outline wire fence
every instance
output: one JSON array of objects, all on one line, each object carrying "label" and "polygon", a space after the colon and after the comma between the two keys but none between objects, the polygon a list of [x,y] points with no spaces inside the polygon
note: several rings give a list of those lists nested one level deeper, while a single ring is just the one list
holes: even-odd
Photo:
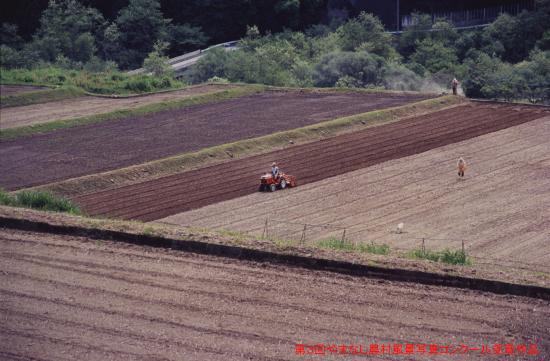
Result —
[{"label": "wire fence", "polygon": [[[437,19],[444,18],[452,22],[456,26],[465,26],[491,23],[501,14],[506,13],[512,15],[516,15],[525,10],[533,10],[533,0],[521,0],[514,3],[488,7],[458,11],[445,11],[435,12],[431,14],[433,23]],[[416,25],[415,18],[411,15],[401,16],[401,27],[405,28],[412,25]]]},{"label": "wire fence", "polygon": [[[478,256],[472,254],[471,248],[480,243],[467,238],[433,237],[411,233],[397,227],[393,229],[381,228],[362,228],[359,232],[350,227],[345,227],[328,223],[324,224],[317,224],[285,221],[265,218],[262,226],[248,233],[276,243],[283,243],[287,245],[304,246],[317,246],[324,242],[340,242],[345,248],[358,249],[362,246],[374,245],[379,246],[388,245],[392,250],[407,253],[418,251],[423,253],[448,251],[460,251],[469,258],[473,260],[475,264],[481,264],[505,267],[516,270],[528,270],[538,272],[550,272],[550,264],[527,262],[502,257]],[[369,233],[373,235],[368,237]]]}]

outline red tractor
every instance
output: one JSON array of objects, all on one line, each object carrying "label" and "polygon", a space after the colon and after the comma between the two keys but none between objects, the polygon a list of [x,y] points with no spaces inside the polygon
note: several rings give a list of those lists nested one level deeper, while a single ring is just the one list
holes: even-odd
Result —
[{"label": "red tractor", "polygon": [[297,184],[295,176],[289,175],[284,173],[280,173],[278,177],[275,179],[271,173],[266,173],[260,177],[260,182],[259,191],[269,191],[273,192],[277,190],[277,188],[284,189],[287,187],[295,187]]}]

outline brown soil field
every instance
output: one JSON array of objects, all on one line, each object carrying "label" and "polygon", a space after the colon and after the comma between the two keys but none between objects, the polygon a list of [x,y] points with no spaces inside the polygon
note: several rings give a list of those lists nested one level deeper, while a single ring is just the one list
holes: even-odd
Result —
[{"label": "brown soil field", "polygon": [[268,170],[272,161],[278,161],[282,170],[297,176],[298,183],[302,185],[370,166],[386,161],[418,153],[523,123],[550,114],[548,110],[535,107],[472,103],[454,108],[407,119],[397,122],[307,144],[291,147],[282,151],[269,153],[190,171],[141,183],[74,198],[90,214],[148,221],[257,192],[260,174]]},{"label": "brown soil field", "polygon": [[[514,267],[519,265],[550,274],[550,142],[550,116],[517,126],[432,150],[421,154],[394,160],[286,191],[272,194],[255,194],[212,205],[163,219],[166,223],[238,231],[260,236],[264,231],[265,219],[269,218],[269,235],[275,238],[297,240],[301,238],[304,224],[308,224],[305,241],[314,242],[333,237],[340,238],[345,228],[348,241],[363,243],[368,242],[385,243],[394,248],[407,250],[418,248],[424,238],[426,248],[437,251],[445,248],[460,249],[463,239],[468,254],[477,258],[474,262],[507,263]],[[456,158],[464,156],[468,163],[465,179],[458,179],[456,172]],[[404,222],[404,233],[394,233],[399,222]]]},{"label": "brown soil field", "polygon": [[[441,287],[348,276],[333,273],[234,260],[180,252],[116,244],[103,240],[0,229],[0,306],[2,313],[0,332],[0,357],[4,360],[102,360],[224,360],[300,360],[305,358],[296,354],[296,344],[359,345],[365,350],[372,344],[437,344],[441,353],[447,344],[451,349],[492,347],[496,344],[536,344],[539,356],[515,355],[513,360],[549,360],[550,302],[542,300]],[[506,356],[482,354],[478,351],[471,351],[464,355],[370,355],[368,359],[387,360],[425,360],[432,357],[442,360],[497,360]],[[305,356],[333,360],[352,357],[351,355]]]},{"label": "brown soil field", "polygon": [[268,91],[263,93],[215,103],[193,106],[182,109],[169,110],[141,116],[114,120],[50,132],[2,142],[0,150],[0,165],[5,170],[0,176],[0,186],[10,190],[28,187],[119,168],[243,139],[270,134],[274,132],[296,128],[348,115],[401,105],[430,97],[429,95],[355,92],[322,92]]},{"label": "brown soil field", "polygon": [[122,97],[114,98],[106,97],[86,96],[59,101],[15,107],[11,107],[0,110],[2,119],[1,126],[4,129],[31,125],[45,123],[58,120],[70,119],[104,113],[146,105],[159,102],[175,100],[197,95],[213,92],[228,88],[228,86],[222,85],[211,85],[207,84],[187,88],[175,91],[170,91],[138,96]]},{"label": "brown soil field", "polygon": [[[22,85],[5,85],[1,84],[0,87],[0,95],[3,97],[11,96],[20,94],[30,92],[49,89],[50,88],[38,86]],[[3,118],[3,113],[2,116]]]}]

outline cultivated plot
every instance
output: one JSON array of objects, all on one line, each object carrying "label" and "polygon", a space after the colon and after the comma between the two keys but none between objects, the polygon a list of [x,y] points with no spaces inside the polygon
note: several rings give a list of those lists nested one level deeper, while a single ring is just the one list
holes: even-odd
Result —
[{"label": "cultivated plot", "polygon": [[[30,92],[49,89],[50,88],[38,86],[22,85],[7,85],[1,84],[0,87],[0,96],[5,97],[17,95]],[[2,111],[2,118],[3,116],[4,115]]]},{"label": "cultivated plot", "polygon": [[259,183],[259,176],[270,169],[271,162],[278,161],[284,171],[297,176],[300,186],[393,159],[415,154],[519,124],[541,117],[550,112],[541,108],[484,104],[468,104],[454,108],[407,119],[397,122],[298,146],[291,147],[284,150],[238,160],[141,183],[82,196],[75,199],[88,212],[93,215],[101,214],[116,217],[149,221],[162,218],[170,215],[257,192]]},{"label": "cultivated plot", "polygon": [[[550,273],[550,122],[550,116],[517,126],[461,142],[434,149],[424,153],[394,160],[300,187],[272,194],[255,194],[165,218],[163,222],[209,228],[234,230],[260,235],[265,232],[265,220],[269,219],[267,230],[272,237],[297,241],[302,237],[304,225],[308,225],[305,236],[306,241],[313,242],[333,237],[340,238],[345,228],[347,241],[363,243],[388,243],[391,247],[409,250],[420,247],[423,238],[426,248],[436,250],[447,248],[460,249],[464,240],[468,254],[481,258],[478,262],[508,261],[529,266]],[[456,173],[456,158],[464,156],[468,164],[465,179],[459,179]],[[396,234],[396,225],[404,222],[403,234]]]},{"label": "cultivated plot", "polygon": [[4,129],[39,124],[59,120],[70,119],[104,113],[146,105],[166,101],[170,101],[217,91],[230,88],[232,86],[206,84],[174,91],[162,92],[148,95],[114,98],[105,97],[85,96],[59,101],[0,109],[2,120],[0,124],[0,128]]},{"label": "cultivated plot", "polygon": [[0,174],[0,186],[10,190],[17,189],[128,166],[225,143],[270,134],[274,132],[296,128],[340,117],[404,104],[428,98],[430,95],[356,92],[325,92],[269,91],[263,93],[214,103],[158,112],[137,117],[131,117],[50,132],[2,142],[0,150],[0,165],[5,171]]},{"label": "cultivated plot", "polygon": [[[495,344],[536,345],[539,355],[536,359],[546,359],[550,346],[547,336],[550,332],[550,305],[548,301],[465,290],[346,276],[332,273],[266,265],[192,254],[115,244],[102,240],[0,229],[0,293],[2,317],[0,332],[0,358],[18,360],[189,360],[303,360],[304,356],[296,355],[296,343],[361,345],[365,351],[371,344],[434,344],[456,348],[463,344],[472,349]],[[425,360],[428,355],[416,353],[412,355],[385,355],[383,360]],[[488,356],[477,350],[458,357],[470,360],[486,360]],[[435,356],[438,360],[457,360],[457,355],[442,354]],[[514,356],[515,360],[533,360],[523,352]],[[327,360],[339,360],[350,355],[322,356]]]}]

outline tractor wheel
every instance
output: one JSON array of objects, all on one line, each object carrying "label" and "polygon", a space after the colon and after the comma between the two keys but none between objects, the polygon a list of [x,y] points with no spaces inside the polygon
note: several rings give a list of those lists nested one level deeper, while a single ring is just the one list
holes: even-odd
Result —
[{"label": "tractor wheel", "polygon": [[276,186],[275,184],[271,184],[269,187],[269,188],[271,192],[275,192],[277,187]]},{"label": "tractor wheel", "polygon": [[285,189],[287,187],[287,183],[285,179],[282,179],[280,183],[280,187],[281,189]]},{"label": "tractor wheel", "polygon": [[263,184],[259,186],[259,191],[261,192],[265,191],[265,187]]}]

